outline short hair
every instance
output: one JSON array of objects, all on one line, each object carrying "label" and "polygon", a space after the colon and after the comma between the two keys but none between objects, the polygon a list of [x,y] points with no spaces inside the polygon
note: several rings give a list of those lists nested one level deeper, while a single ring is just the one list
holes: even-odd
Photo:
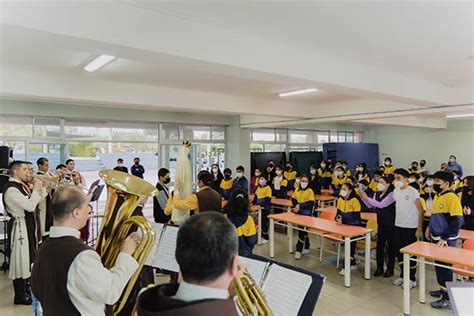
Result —
[{"label": "short hair", "polygon": [[411,165],[419,165],[419,162],[418,161],[415,161],[411,162]]},{"label": "short hair", "polygon": [[238,239],[235,227],[225,216],[217,212],[202,212],[187,219],[180,227],[178,232],[175,256],[185,281],[212,281],[223,275],[230,266],[233,258],[238,252]]},{"label": "short hair", "polygon": [[170,173],[170,171],[168,169],[164,168],[160,168],[158,172],[158,177],[160,177],[158,178],[163,177]]},{"label": "short hair", "polygon": [[136,159],[140,160],[140,158],[138,157],[134,157],[133,161],[134,160],[138,160]]},{"label": "short hair", "polygon": [[375,170],[377,171],[374,171],[374,177],[375,175],[382,176],[383,174],[383,172],[379,170]]},{"label": "short hair", "polygon": [[10,176],[13,175],[14,172],[12,171],[17,170],[24,164],[27,164],[25,163],[27,162],[19,160],[15,160],[9,164],[9,170]]},{"label": "short hair", "polygon": [[56,190],[53,196],[51,208],[54,219],[59,220],[63,220],[67,218],[74,210],[74,209],[82,207],[87,201],[85,194],[76,186],[63,186]]},{"label": "short hair", "polygon": [[68,159],[65,161],[65,165],[67,165],[71,162],[75,162],[74,161],[73,159]]},{"label": "short hair", "polygon": [[67,168],[66,165],[62,164],[58,164],[55,169],[55,170]]},{"label": "short hair", "polygon": [[46,159],[48,158],[42,157],[37,160],[37,164],[38,166],[43,165],[50,160]]},{"label": "short hair", "polygon": [[208,171],[204,170],[203,170],[198,173],[197,178],[200,181],[204,183],[204,185],[210,185],[212,182],[212,176]]},{"label": "short hair", "polygon": [[391,185],[392,185],[392,184],[394,180],[394,176],[392,174],[386,175],[385,175],[381,178],[384,179],[385,182]]},{"label": "short hair", "polygon": [[358,183],[364,185],[364,186],[368,186],[369,184],[369,182],[365,179],[360,180]]},{"label": "short hair", "polygon": [[297,178],[299,176],[300,179],[304,178],[308,178],[306,179],[310,180],[310,177],[306,174],[300,174],[302,175],[298,174],[297,173]]},{"label": "short hair", "polygon": [[415,172],[412,173],[411,174],[410,172],[409,177],[413,177],[417,180],[419,180],[421,176],[419,176],[421,175]]},{"label": "short hair", "polygon": [[399,175],[400,175],[405,178],[408,178],[409,176],[409,172],[405,169],[401,168],[397,168],[396,170],[395,168],[394,174]]},{"label": "short hair", "polygon": [[240,166],[237,166],[236,170],[239,171],[245,172],[245,168],[243,166],[239,165]]},{"label": "short hair", "polygon": [[455,159],[456,160],[457,159],[455,155],[453,154],[451,154],[450,157],[451,159],[451,157]]},{"label": "short hair", "polygon": [[438,171],[433,175],[433,179],[439,179],[449,183],[450,184],[454,181],[454,177],[452,173],[448,171]]},{"label": "short hair", "polygon": [[225,168],[223,172],[225,175],[227,173],[232,174],[232,170],[229,168]]},{"label": "short hair", "polygon": [[384,160],[384,161],[388,161],[392,162],[392,159],[390,157],[386,157]]},{"label": "short hair", "polygon": [[117,162],[121,163],[119,162],[123,162],[125,161],[121,158],[119,158],[118,157]]}]

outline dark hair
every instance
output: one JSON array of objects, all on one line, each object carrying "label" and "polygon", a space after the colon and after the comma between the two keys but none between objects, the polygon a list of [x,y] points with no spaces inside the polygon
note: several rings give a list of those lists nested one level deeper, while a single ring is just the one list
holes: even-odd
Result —
[{"label": "dark hair", "polygon": [[50,160],[46,159],[48,158],[42,157],[37,160],[37,164],[38,166],[43,165]]},{"label": "dark hair", "polygon": [[412,164],[410,165],[419,165],[418,161],[414,161],[410,163]]},{"label": "dark hair", "polygon": [[199,172],[197,176],[198,180],[204,183],[206,186],[211,184],[212,182],[212,176],[207,170],[203,170]]},{"label": "dark hair", "polygon": [[309,179],[307,180],[311,180],[311,179],[307,174],[301,174],[299,177],[300,179],[305,178]]},{"label": "dark hair", "polygon": [[414,188],[418,191],[420,190],[420,185],[416,182],[411,182],[413,183],[409,183],[409,187],[410,186]]},{"label": "dark hair", "polygon": [[369,182],[365,179],[360,180],[358,183],[364,185],[364,186],[368,186],[369,184]]},{"label": "dark hair", "polygon": [[415,177],[416,180],[419,180],[421,176],[419,176],[421,175],[415,172],[414,173],[410,173],[409,176],[410,177]]},{"label": "dark hair", "polygon": [[65,219],[72,213],[74,209],[82,207],[87,201],[85,194],[76,186],[64,186],[57,189],[53,195],[52,204],[51,208],[54,219],[61,220]]},{"label": "dark hair", "polygon": [[140,160],[140,158],[138,157],[134,157],[133,161],[134,160],[135,161],[136,160]]},{"label": "dark hair", "polygon": [[67,168],[66,165],[62,164],[58,164],[55,169],[55,170]]},{"label": "dark hair", "polygon": [[27,163],[24,161],[19,160],[15,160],[9,164],[9,169],[10,175],[13,175],[13,171],[19,169],[21,166],[22,165]]},{"label": "dark hair", "polygon": [[178,232],[175,256],[178,263],[184,280],[188,282],[197,281],[213,281],[222,275],[229,268],[233,258],[238,252],[238,240],[235,227],[225,216],[217,212],[203,212],[192,216],[181,225]]},{"label": "dark hair", "polygon": [[463,181],[467,181],[468,188],[471,188],[469,189],[474,190],[474,176],[466,176]]},{"label": "dark hair", "polygon": [[65,165],[69,164],[70,162],[74,162],[74,160],[72,159],[68,159],[65,161]]},{"label": "dark hair", "polygon": [[117,161],[118,163],[123,162],[125,161],[121,158],[118,158]]},{"label": "dark hair", "polygon": [[395,168],[394,174],[399,175],[400,175],[405,178],[408,178],[409,176],[409,172],[405,169],[401,168],[397,168],[396,170]]},{"label": "dark hair", "polygon": [[[391,175],[386,175],[381,178],[382,179],[388,184],[388,188],[386,192],[386,195],[394,190],[393,182],[394,180],[394,176],[390,174]],[[383,196],[382,193],[381,196]]]},{"label": "dark hair", "polygon": [[452,173],[448,171],[438,171],[433,175],[433,179],[439,179],[449,183],[450,184],[454,181],[454,177]]},{"label": "dark hair", "polygon": [[386,157],[384,160],[384,161],[388,161],[392,162],[392,159],[390,157]]},{"label": "dark hair", "polygon": [[233,190],[227,203],[224,207],[224,213],[228,214],[228,217],[231,218],[236,216],[241,217],[248,215],[249,207],[249,200],[248,193],[245,189],[238,188]]},{"label": "dark hair", "polygon": [[223,172],[225,175],[227,173],[232,174],[232,170],[229,168],[225,168]]},{"label": "dark hair", "polygon": [[376,175],[381,176],[384,174],[379,170],[375,170],[377,171],[374,171],[374,177]]},{"label": "dark hair", "polygon": [[450,157],[451,159],[451,157],[455,159],[456,160],[457,159],[455,155],[453,154],[451,154]]},{"label": "dark hair", "polygon": [[166,176],[166,175],[171,172],[168,169],[164,168],[160,168],[158,172],[158,176],[159,178],[162,177]]},{"label": "dark hair", "polygon": [[239,165],[240,166],[237,166],[236,170],[239,171],[245,172],[245,170],[243,166]]},{"label": "dark hair", "polygon": [[280,165],[277,165],[275,168],[276,169],[278,169],[282,171],[285,169]]},{"label": "dark hair", "polygon": [[312,168],[316,170],[318,169],[318,166],[316,164],[312,163],[310,166],[310,168]]}]

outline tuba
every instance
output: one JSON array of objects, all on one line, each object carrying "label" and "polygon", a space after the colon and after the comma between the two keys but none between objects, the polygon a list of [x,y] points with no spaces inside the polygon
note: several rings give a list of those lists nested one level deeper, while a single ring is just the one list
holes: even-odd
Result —
[{"label": "tuba", "polygon": [[102,221],[99,235],[96,244],[96,250],[99,254],[105,267],[109,269],[113,267],[120,252],[121,244],[135,226],[141,230],[142,239],[133,256],[139,264],[138,270],[133,274],[120,298],[113,307],[113,311],[116,316],[125,306],[146,260],[153,245],[155,234],[153,227],[147,219],[142,216],[132,216],[133,212],[141,201],[147,197],[155,195],[157,192],[156,188],[144,180],[135,176],[119,171],[107,170],[99,171],[99,175],[107,186],[107,199],[104,217]]},{"label": "tuba", "polygon": [[250,275],[250,274],[244,271],[240,267],[237,275],[234,279],[231,286],[231,295],[236,297],[235,301],[242,315],[247,316],[274,316],[268,305],[265,298],[265,294],[263,292]]}]

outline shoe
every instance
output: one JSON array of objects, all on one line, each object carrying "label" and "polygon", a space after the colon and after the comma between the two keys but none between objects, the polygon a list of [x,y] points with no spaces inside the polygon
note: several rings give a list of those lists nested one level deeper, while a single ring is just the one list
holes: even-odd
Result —
[{"label": "shoe", "polygon": [[436,290],[434,291],[430,291],[429,293],[431,297],[437,298],[441,298],[442,296],[442,291],[440,290]]},{"label": "shoe", "polygon": [[431,307],[435,308],[436,309],[447,309],[451,310],[451,304],[449,300],[443,299],[439,299],[441,300],[435,301],[430,303]]},{"label": "shoe", "polygon": [[383,275],[383,269],[377,269],[374,274],[374,277],[379,277]]},{"label": "shoe", "polygon": [[302,255],[309,255],[310,253],[310,249],[303,249],[302,251]]},{"label": "shoe", "polygon": [[[416,281],[411,281],[410,279],[409,284],[409,288],[412,289],[416,287],[417,285]],[[403,290],[403,283],[401,287],[402,287]]]},{"label": "shoe", "polygon": [[269,243],[269,240],[267,239],[262,238],[260,244],[258,245],[264,245]]},{"label": "shoe", "polygon": [[25,293],[19,295],[15,295],[14,300],[14,304],[17,305],[30,305],[32,304],[32,300],[31,296],[30,296]]},{"label": "shoe", "polygon": [[[350,270],[350,271],[354,271],[357,270],[357,265],[351,265]],[[339,272],[339,276],[340,275],[344,276],[345,274],[345,270],[344,268]]]},{"label": "shoe", "polygon": [[14,304],[17,305],[31,305],[32,303],[32,299],[30,295],[25,291],[26,287],[26,280],[24,279],[19,278],[13,280],[14,292],[15,293],[14,298]]},{"label": "shoe", "polygon": [[398,278],[393,281],[393,285],[397,286],[401,286],[403,283],[403,278],[400,277]]},{"label": "shoe", "polygon": [[383,276],[383,278],[388,278],[392,277],[394,273],[393,270],[386,270]]},{"label": "shoe", "polygon": [[295,258],[296,260],[300,260],[302,256],[302,253],[298,251],[296,252],[295,253]]}]

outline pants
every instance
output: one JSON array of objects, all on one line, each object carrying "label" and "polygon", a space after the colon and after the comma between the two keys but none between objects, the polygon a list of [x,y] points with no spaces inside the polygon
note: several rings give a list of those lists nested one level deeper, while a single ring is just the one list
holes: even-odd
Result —
[{"label": "pants", "polygon": [[[416,228],[404,228],[395,226],[394,237],[394,243],[396,247],[396,256],[399,263],[400,268],[401,272],[400,273],[400,277],[403,278],[403,255],[399,250],[417,241],[416,234]],[[410,281],[416,281],[416,262],[410,260]]]},{"label": "pants", "polygon": [[356,265],[355,254],[357,243],[357,241],[354,241],[350,243],[350,258],[351,256],[350,264],[351,266]]},{"label": "pants", "polygon": [[268,217],[270,213],[270,210],[268,209],[264,209],[260,212],[262,212],[262,238],[267,239],[268,241],[269,237],[268,231],[269,227],[269,221]]},{"label": "pants", "polygon": [[[308,233],[304,231],[298,230],[298,240],[296,246],[296,250],[297,252],[301,252],[303,249],[309,249],[310,247],[310,243]],[[298,228],[302,229],[305,227],[301,226],[298,226]]]},{"label": "pants", "polygon": [[383,270],[385,258],[386,250],[387,248],[387,258],[388,256],[387,265],[387,270],[393,272],[394,268],[395,259],[396,253],[396,249],[393,242],[394,236],[393,237],[395,226],[384,226],[382,225],[378,227],[377,246],[376,257],[377,265],[377,269]]},{"label": "pants", "polygon": [[[436,266],[435,266],[435,270],[438,284],[440,288],[442,295],[442,299],[449,300],[449,298],[446,286],[446,282],[452,281],[453,279],[453,270]],[[449,247],[455,247],[456,245],[457,240],[448,240],[447,242]],[[450,264],[444,262],[436,261],[434,263],[441,264],[448,266],[453,266]],[[431,239],[432,244],[433,243],[437,243],[438,241]]]}]

